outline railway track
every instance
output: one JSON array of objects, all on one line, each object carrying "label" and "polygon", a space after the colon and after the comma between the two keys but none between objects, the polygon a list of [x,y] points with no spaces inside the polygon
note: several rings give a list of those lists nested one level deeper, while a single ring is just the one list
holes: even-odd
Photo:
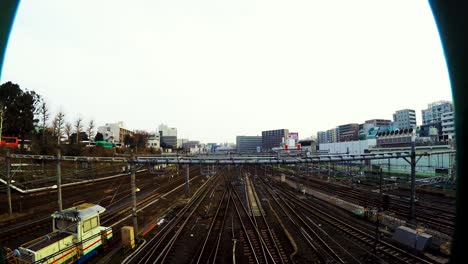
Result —
[{"label": "railway track", "polygon": [[207,232],[206,237],[201,246],[197,251],[196,257],[192,259],[191,263],[222,263],[223,261],[222,257],[223,253],[219,248],[223,246],[221,242],[223,238],[224,229],[230,207],[229,207],[231,199],[231,192],[230,188],[225,188],[225,189],[218,205],[212,221]]},{"label": "railway track", "polygon": [[[42,236],[52,231],[50,227],[51,224],[49,215],[34,220],[22,221],[9,225],[4,228],[0,229],[0,245],[10,245],[10,241],[18,241],[18,238],[24,237],[30,239],[23,240],[23,242]],[[121,188],[116,188],[113,195],[114,201],[103,205],[108,209],[103,214],[101,218],[101,224],[106,225],[118,221],[122,218],[128,217],[131,211],[131,207],[129,199],[131,192],[127,190],[119,191]],[[183,177],[177,177],[171,181],[162,184],[151,193],[146,193],[141,196],[141,200],[137,202],[138,207],[141,207],[160,197],[177,186],[183,183]],[[105,196],[90,202],[96,204],[101,204],[107,200]],[[152,186],[151,182],[148,181],[139,187],[144,188]],[[12,244],[15,249],[16,247],[20,245]]]},{"label": "railway track", "polygon": [[[366,190],[352,189],[348,187],[322,181],[315,179],[305,179],[304,177],[300,177],[299,183],[300,182],[312,188],[317,189],[330,195],[335,195],[348,201],[369,208],[381,207],[383,204],[381,200],[380,195]],[[416,204],[416,217],[419,222],[430,228],[449,235],[453,234],[454,229],[455,211],[445,207],[428,205],[426,201],[425,205],[420,203]],[[390,212],[403,219],[407,219],[409,216],[409,209],[410,211],[409,201],[404,199],[396,199],[394,198],[390,200],[390,206],[387,212]],[[295,176],[295,180],[297,180],[298,176]]]},{"label": "railway track", "polygon": [[249,216],[249,212],[243,204],[241,199],[235,190],[233,188],[231,197],[238,220],[242,228],[239,234],[239,240],[242,245],[243,243],[243,254],[247,259],[248,263],[274,263],[275,259],[272,252],[275,250],[272,247],[266,244],[265,240],[253,219]]},{"label": "railway track", "polygon": [[322,230],[322,232],[318,231],[318,225],[314,223],[314,227],[292,206],[284,199],[275,195],[271,190],[265,189],[271,200],[273,200],[283,215],[287,216],[288,219],[298,231],[306,243],[315,253],[315,263],[345,263],[345,255],[349,258],[354,258],[348,251],[340,252],[336,249],[339,245],[334,248],[330,244],[330,236]]},{"label": "railway track", "polygon": [[293,193],[282,188],[269,186],[275,191],[281,194],[285,202],[291,204],[298,210],[305,212],[315,219],[319,220],[325,223],[332,225],[334,229],[364,245],[368,248],[369,251],[376,249],[376,255],[378,255],[380,259],[388,259],[388,263],[431,263],[430,261],[410,253],[385,241],[379,240],[376,248],[376,243],[375,234],[372,234],[367,231],[362,230],[342,220],[335,217],[314,205],[315,204],[300,199]]},{"label": "railway track", "polygon": [[154,236],[124,263],[159,263],[168,262],[174,253],[172,251],[173,247],[189,221],[215,185],[219,177],[215,176],[204,183],[194,194],[187,204],[181,209],[178,212],[172,220],[161,228],[158,233]]},{"label": "railway track", "polygon": [[[289,261],[288,257],[285,254],[280,248],[278,239],[274,233],[274,230],[270,226],[268,222],[266,217],[265,212],[261,206],[261,202],[259,198],[254,184],[250,184],[251,188],[253,192],[253,197],[256,203],[260,208],[259,212],[260,216],[255,216],[255,212],[251,205],[251,202],[248,203],[250,213],[253,217],[252,218],[264,241],[268,249],[271,253],[274,263],[288,263]],[[245,177],[247,182],[252,183],[252,181],[249,174]]]}]

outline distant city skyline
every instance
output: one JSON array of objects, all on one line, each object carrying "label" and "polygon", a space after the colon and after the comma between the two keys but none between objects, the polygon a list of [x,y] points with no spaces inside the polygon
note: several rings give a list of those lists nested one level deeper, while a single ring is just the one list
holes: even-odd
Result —
[{"label": "distant city skyline", "polygon": [[395,111],[408,108],[415,110],[418,126],[422,123],[421,111],[431,102],[452,99],[446,64],[437,29],[427,1],[395,1],[387,2],[365,1],[301,1],[286,5],[283,1],[237,1],[233,2],[193,1],[146,2],[131,5],[123,1],[86,1],[74,2],[45,0],[41,1],[21,1],[8,46],[0,83],[11,81],[26,89],[34,90],[45,98],[53,113],[63,110],[71,122],[77,118],[94,119],[97,125],[123,121],[129,129],[155,131],[160,123],[177,128],[178,137],[205,142],[235,142],[238,135],[257,136],[263,131],[283,128],[299,132],[300,138],[315,136],[317,132],[348,123],[361,123],[370,119],[390,119]]}]

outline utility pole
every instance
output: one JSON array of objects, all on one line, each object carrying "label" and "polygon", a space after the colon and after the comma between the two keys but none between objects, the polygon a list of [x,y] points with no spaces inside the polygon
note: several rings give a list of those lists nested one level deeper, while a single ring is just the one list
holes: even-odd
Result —
[{"label": "utility pole", "polygon": [[58,202],[58,206],[60,211],[63,210],[62,197],[62,188],[61,183],[62,185],[61,170],[61,151],[60,146],[59,144],[57,151],[57,184]]},{"label": "utility pole", "polygon": [[190,171],[190,167],[187,163],[186,168],[185,185],[185,192],[186,198],[189,198],[190,196],[190,191],[189,187],[190,189],[189,183]]},{"label": "utility pole", "polygon": [[410,220],[414,225],[416,220],[415,217],[415,198],[416,194],[415,177],[416,159],[415,146],[415,141],[414,136],[413,136],[411,148],[410,162],[411,168],[411,192],[410,205],[411,209],[410,216]]},{"label": "utility pole", "polygon": [[12,214],[12,203],[11,198],[12,200],[11,193],[11,174],[10,176],[11,163],[9,150],[7,151],[6,162],[6,168],[7,186],[7,190],[8,206],[8,210],[10,217]]},{"label": "utility pole", "polygon": [[130,169],[131,171],[131,185],[132,205],[132,216],[133,222],[134,236],[136,241],[138,241],[139,240],[138,235],[138,226],[137,211],[137,207],[136,186],[136,180],[135,169],[135,165],[134,161],[135,161],[134,155],[132,152],[131,159]]},{"label": "utility pole", "polygon": [[0,141],[1,141],[3,126],[3,105],[0,105],[2,108],[0,111]]},{"label": "utility pole", "polygon": [[376,226],[375,233],[376,231],[375,235],[374,252],[374,256],[377,256],[378,246],[380,238],[380,216],[380,208],[377,208],[376,213],[376,217],[375,228]]},{"label": "utility pole", "polygon": [[380,180],[379,181],[379,196],[381,202],[382,200],[382,183],[383,171],[382,166],[380,166],[379,175]]}]

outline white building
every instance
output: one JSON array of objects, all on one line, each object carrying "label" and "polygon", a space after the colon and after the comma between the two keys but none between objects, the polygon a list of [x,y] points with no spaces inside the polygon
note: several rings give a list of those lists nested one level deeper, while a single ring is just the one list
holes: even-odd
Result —
[{"label": "white building", "polygon": [[159,134],[156,134],[152,135],[148,138],[147,147],[149,148],[160,149],[160,136]]},{"label": "white building", "polygon": [[128,135],[133,136],[133,132],[125,128],[124,122],[120,121],[116,123],[107,123],[103,126],[98,127],[98,132],[102,134],[105,141],[111,142],[114,143],[123,143],[124,141],[125,135]]},{"label": "white building", "polygon": [[160,137],[161,146],[164,148],[171,148],[175,149],[178,147],[177,136],[177,128],[171,128],[164,124],[160,124],[158,128],[161,138]]},{"label": "white building", "polygon": [[177,128],[171,128],[164,124],[160,124],[158,128],[158,131],[162,132],[162,136],[168,136],[177,137]]},{"label": "white building", "polygon": [[453,139],[455,134],[455,127],[454,120],[455,116],[453,111],[451,112],[447,112],[442,114],[441,118],[442,124],[442,135],[447,135],[448,137],[448,139]]}]

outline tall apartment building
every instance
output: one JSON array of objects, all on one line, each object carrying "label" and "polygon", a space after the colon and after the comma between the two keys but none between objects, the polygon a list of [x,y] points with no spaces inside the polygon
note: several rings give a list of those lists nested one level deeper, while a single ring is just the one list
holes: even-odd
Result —
[{"label": "tall apartment building", "polygon": [[396,111],[393,115],[393,117],[394,125],[399,129],[403,129],[416,128],[416,117],[415,110],[409,109],[404,109]]},{"label": "tall apartment building", "polygon": [[262,136],[237,136],[236,139],[236,144],[237,152],[244,153],[253,153],[257,152],[257,148],[262,148]]},{"label": "tall apartment building", "polygon": [[320,131],[318,132],[317,133],[317,140],[318,144],[328,143],[327,136],[327,131]]},{"label": "tall apartment building", "polygon": [[359,139],[358,134],[359,136],[359,124],[355,123],[349,123],[351,124],[347,124],[339,126],[338,125],[337,131],[338,137],[338,141],[340,142],[351,141],[355,141]]},{"label": "tall apartment building", "polygon": [[454,112],[445,112],[447,113],[443,113],[441,117],[442,127],[442,136],[447,137],[447,139],[453,139],[455,134]]},{"label": "tall apartment building", "polygon": [[423,125],[425,125],[435,123],[441,123],[442,114],[454,111],[452,102],[446,101],[441,101],[443,100],[435,102],[428,104],[428,109],[423,109],[422,112]]},{"label": "tall apartment building", "polygon": [[337,128],[333,128],[326,131],[327,138],[327,142],[330,143],[338,142],[338,133]]},{"label": "tall apartment building", "polygon": [[270,151],[272,148],[279,147],[284,143],[288,137],[289,131],[288,129],[278,129],[276,130],[262,131],[262,149],[265,151]]},{"label": "tall apartment building", "polygon": [[109,142],[116,143],[124,143],[124,139],[126,135],[134,136],[133,132],[125,128],[124,124],[121,120],[120,122],[114,123],[107,123],[103,126],[98,127],[98,132],[102,134],[104,138],[104,140]]},{"label": "tall apartment building", "polygon": [[336,142],[338,141],[337,134],[337,129],[335,128],[324,131],[321,131],[317,132],[317,144],[330,143]]}]

